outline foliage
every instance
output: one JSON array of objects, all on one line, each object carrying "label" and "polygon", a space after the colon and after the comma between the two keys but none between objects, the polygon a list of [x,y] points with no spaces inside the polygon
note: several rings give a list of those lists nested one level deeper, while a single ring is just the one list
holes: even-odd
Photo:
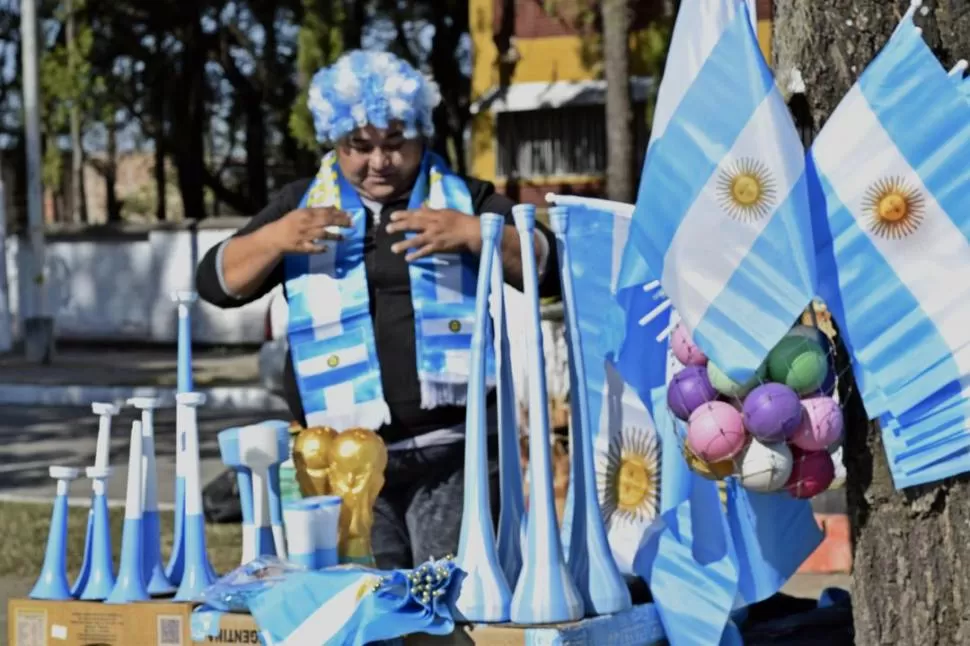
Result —
[{"label": "foliage", "polygon": [[321,68],[333,62],[343,50],[343,4],[338,0],[303,0],[304,18],[299,30],[297,42],[298,51],[296,64],[301,90],[293,104],[288,124],[290,133],[305,150],[314,151],[318,149],[313,123],[307,104],[307,89],[314,73]]},{"label": "foliage", "polygon": [[[53,47],[42,52],[39,63],[39,90],[41,98],[41,117],[48,144],[44,152],[43,179],[45,185],[55,190],[59,189],[63,178],[63,158],[57,139],[68,129],[72,109],[76,106],[82,115],[89,115],[97,119],[104,119],[104,114],[90,114],[96,105],[96,99],[104,90],[104,79],[95,73],[89,60],[94,40],[93,29],[82,20],[76,20],[76,29],[73,43],[67,43],[63,28]],[[68,15],[60,8],[54,16],[63,24]],[[83,0],[74,0],[75,16],[83,9]]]}]

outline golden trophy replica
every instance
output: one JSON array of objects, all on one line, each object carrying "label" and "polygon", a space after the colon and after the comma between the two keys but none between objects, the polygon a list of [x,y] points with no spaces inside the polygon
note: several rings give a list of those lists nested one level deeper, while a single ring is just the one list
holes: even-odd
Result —
[{"label": "golden trophy replica", "polygon": [[387,463],[387,448],[377,432],[357,427],[340,433],[328,428],[315,427],[301,431],[294,444],[293,457],[302,496],[336,495],[342,498],[339,526],[338,551],[340,562],[373,565],[374,561],[371,543],[371,532],[373,524],[373,506],[384,483],[384,473]]}]

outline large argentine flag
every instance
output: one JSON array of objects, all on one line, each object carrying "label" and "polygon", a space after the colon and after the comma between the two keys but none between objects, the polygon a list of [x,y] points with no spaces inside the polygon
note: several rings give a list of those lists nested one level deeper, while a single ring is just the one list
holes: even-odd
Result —
[{"label": "large argentine flag", "polygon": [[967,471],[970,374],[970,197],[970,126],[965,95],[936,59],[912,21],[912,8],[878,57],[870,65],[833,114],[813,146],[810,157],[821,294],[834,312],[862,380],[862,393],[870,416],[879,417],[897,485],[908,486]]},{"label": "large argentine flag", "polygon": [[654,125],[654,140],[647,155],[620,282],[623,289],[641,284],[643,264],[659,275],[663,289],[702,349],[735,380],[746,381],[796,320],[815,293],[815,269],[802,146],[789,113],[758,46],[747,4],[738,0],[689,0],[681,4],[658,102],[659,123]]}]

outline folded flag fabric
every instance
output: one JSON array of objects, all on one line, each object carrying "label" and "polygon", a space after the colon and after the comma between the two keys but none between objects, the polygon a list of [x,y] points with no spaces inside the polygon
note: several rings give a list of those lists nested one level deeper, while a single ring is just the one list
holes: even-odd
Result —
[{"label": "folded flag fabric", "polygon": [[901,488],[965,472],[970,448],[970,325],[970,212],[970,126],[965,95],[934,56],[912,19],[918,3],[914,3],[880,54],[870,64],[830,118],[810,150],[809,167],[820,292],[832,311],[851,355],[869,416],[880,420],[895,482]]},{"label": "folded flag fabric", "polygon": [[701,350],[732,379],[743,384],[754,374],[775,344],[786,334],[815,294],[815,270],[803,148],[788,110],[759,48],[747,3],[737,0],[695,0],[681,4],[658,97],[659,123],[647,155],[620,279],[623,290],[642,285],[642,265],[651,268]]},{"label": "folded flag fabric", "polygon": [[358,646],[418,633],[441,635],[452,633],[455,625],[451,610],[458,593],[464,573],[449,559],[429,561],[413,570],[382,571],[356,566],[345,566],[293,574],[250,601],[250,611],[261,631],[277,646]]}]

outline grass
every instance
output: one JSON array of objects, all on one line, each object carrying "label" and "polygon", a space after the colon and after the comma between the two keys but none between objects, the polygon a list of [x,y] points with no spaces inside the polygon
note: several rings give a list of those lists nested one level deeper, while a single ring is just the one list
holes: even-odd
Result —
[{"label": "grass", "polygon": [[[52,510],[52,505],[30,503],[0,503],[0,544],[3,548],[0,552],[0,577],[12,577],[31,578],[39,574],[43,563]],[[207,525],[207,551],[213,566],[219,573],[227,573],[239,565],[241,556],[241,527],[237,524]],[[69,513],[67,558],[69,581],[76,577],[82,562],[88,513],[87,508],[72,508]],[[121,540],[124,509],[110,509],[112,545],[116,569],[121,550]],[[161,535],[163,562],[167,562],[173,540],[173,516],[171,512],[161,512]]]}]

